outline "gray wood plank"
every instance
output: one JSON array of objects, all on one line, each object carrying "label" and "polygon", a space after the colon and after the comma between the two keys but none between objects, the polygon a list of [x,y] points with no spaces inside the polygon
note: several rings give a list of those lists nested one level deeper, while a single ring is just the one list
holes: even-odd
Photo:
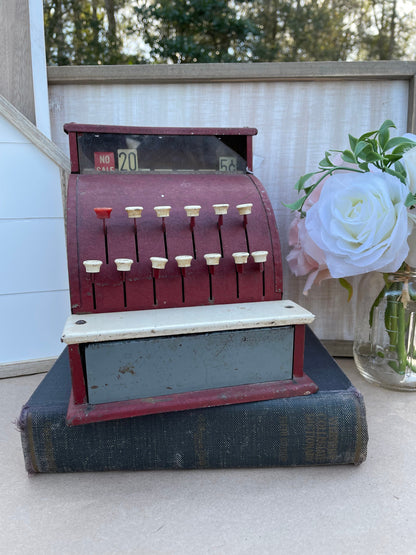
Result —
[{"label": "gray wood plank", "polygon": [[0,82],[0,93],[34,124],[35,122],[35,107],[33,87],[30,33],[29,9],[28,0],[1,0],[0,5]]},{"label": "gray wood plank", "polygon": [[286,81],[346,80],[389,79],[411,79],[416,72],[416,62],[396,61],[381,61],[379,62],[299,62],[207,64],[164,64],[105,66],[68,66],[62,67],[52,66],[48,67],[48,81],[50,85],[64,84],[119,83],[143,83],[202,82],[219,82]]}]

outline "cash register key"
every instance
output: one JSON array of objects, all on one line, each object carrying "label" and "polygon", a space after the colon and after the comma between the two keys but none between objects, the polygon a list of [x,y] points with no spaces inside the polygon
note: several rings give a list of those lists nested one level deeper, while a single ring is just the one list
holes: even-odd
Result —
[{"label": "cash register key", "polygon": [[105,261],[107,265],[108,263],[108,251],[107,232],[106,219],[109,219],[112,211],[112,208],[106,207],[95,207],[94,211],[98,219],[102,220],[105,245]]},{"label": "cash register key", "polygon": [[157,217],[162,218],[169,217],[171,208],[171,206],[155,206],[154,209],[156,212]]},{"label": "cash register key", "polygon": [[111,215],[112,209],[113,208],[105,207],[98,207],[93,209],[98,219],[103,219],[101,220],[109,219]]},{"label": "cash register key", "polygon": [[236,206],[237,210],[238,210],[239,214],[245,216],[251,214],[252,209],[253,205],[252,203],[246,203],[244,204],[240,204]]},{"label": "cash register key", "polygon": [[171,206],[155,206],[154,209],[156,212],[157,217],[161,218],[162,220],[162,229],[164,237],[165,257],[168,258],[168,249],[167,244],[166,227],[165,218],[169,217],[171,208]]},{"label": "cash register key", "polygon": [[150,259],[152,266],[153,269],[164,269],[168,261],[168,259],[161,257],[150,257]]},{"label": "cash register key", "polygon": [[216,215],[226,215],[228,211],[229,205],[230,204],[214,204],[213,207]]},{"label": "cash register key", "polygon": [[181,256],[176,256],[175,259],[177,262],[179,268],[184,268],[189,267],[191,266],[191,262],[193,258],[192,256],[188,255],[179,255]]},{"label": "cash register key", "polygon": [[212,205],[214,209],[215,214],[218,215],[218,228],[220,228],[223,224],[223,216],[227,214],[229,206],[229,204],[224,203],[226,204],[216,204]]},{"label": "cash register key", "polygon": [[129,272],[133,263],[132,259],[123,258],[119,258],[114,260],[115,263],[118,271],[121,272],[123,287],[124,307],[127,308],[127,293],[126,276],[126,272]]},{"label": "cash register key", "polygon": [[209,270],[210,274],[214,274],[215,270],[215,266],[219,265],[219,263],[221,258],[221,254],[217,253],[208,253],[204,255],[205,260]]},{"label": "cash register key", "polygon": [[219,265],[221,254],[217,253],[208,253],[204,255],[204,257],[208,266],[212,266]]},{"label": "cash register key", "polygon": [[113,260],[115,263],[118,271],[122,272],[126,272],[130,271],[133,261],[132,259],[121,258]]},{"label": "cash register key", "polygon": [[139,206],[129,206],[131,207],[126,207],[125,209],[127,213],[129,218],[140,218],[142,215],[143,207]]},{"label": "cash register key", "polygon": [[245,252],[237,252],[232,254],[235,264],[243,264],[247,263],[249,253]]},{"label": "cash register key", "polygon": [[87,273],[90,274],[91,286],[91,290],[93,307],[95,311],[97,307],[96,303],[95,280],[95,274],[99,273],[101,266],[103,262],[100,260],[84,260],[83,263],[85,267]]},{"label": "cash register key", "polygon": [[[193,230],[195,226],[195,218],[200,215],[199,214],[201,209],[201,205],[186,205],[188,206],[184,206],[184,208],[188,217],[190,217],[190,228],[193,234]],[[194,258],[196,258],[195,245],[194,246]],[[194,237],[193,239],[193,244],[194,242]]]},{"label": "cash register key", "polygon": [[256,263],[263,263],[267,261],[268,251],[255,251],[251,253],[251,255]]},{"label": "cash register key", "polygon": [[260,273],[261,277],[262,285],[262,296],[265,297],[266,291],[265,272],[265,268],[264,263],[267,261],[268,251],[253,251],[251,254],[254,260],[254,262],[258,264],[258,269]]},{"label": "cash register key", "polygon": [[188,206],[184,206],[184,208],[188,217],[194,217],[199,216],[200,210],[201,210],[201,206],[199,205],[186,205]]},{"label": "cash register key", "polygon": [[168,259],[167,258],[159,257],[150,257],[151,264],[152,266],[153,278],[156,279],[159,277],[159,272],[164,269],[168,261]]},{"label": "cash register key", "polygon": [[191,262],[193,258],[192,256],[188,255],[180,255],[175,257],[178,267],[181,271],[181,272],[182,277],[185,277],[186,273],[186,268],[188,268],[191,266]]},{"label": "cash register key", "polygon": [[87,273],[93,274],[101,272],[100,271],[100,269],[103,262],[100,260],[84,260],[83,263],[85,267]]},{"label": "cash register key", "polygon": [[232,254],[236,267],[238,273],[242,273],[244,264],[246,264],[248,259],[249,253],[247,252],[237,252]]}]

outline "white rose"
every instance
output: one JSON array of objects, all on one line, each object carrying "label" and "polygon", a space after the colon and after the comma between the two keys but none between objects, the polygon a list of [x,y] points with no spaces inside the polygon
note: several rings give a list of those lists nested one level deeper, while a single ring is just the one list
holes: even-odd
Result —
[{"label": "white rose", "polygon": [[407,238],[411,231],[412,225],[408,218],[404,203],[409,191],[398,179],[387,173],[341,173],[333,175],[325,181],[318,202],[308,210],[305,223],[307,231],[314,242],[324,251],[328,268],[331,276],[336,278],[357,275],[376,270],[386,272],[392,272],[398,269],[408,254]]},{"label": "white rose", "polygon": [[416,193],[416,146],[403,154],[401,161],[405,168],[407,176],[407,179],[406,179],[410,192]]}]

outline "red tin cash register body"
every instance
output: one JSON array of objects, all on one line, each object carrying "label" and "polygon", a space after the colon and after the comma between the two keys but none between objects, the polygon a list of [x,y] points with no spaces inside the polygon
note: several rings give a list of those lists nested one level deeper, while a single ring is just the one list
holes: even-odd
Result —
[{"label": "red tin cash register body", "polygon": [[291,301],[282,301],[282,266],[279,239],[274,215],[265,189],[252,172],[252,138],[258,131],[248,128],[147,128],[82,125],[71,123],[64,127],[69,136],[71,163],[67,200],[68,264],[72,315],[68,318],[62,338],[69,350],[73,389],[67,419],[70,425],[160,412],[244,402],[313,393],[318,388],[303,372],[304,329],[314,316]]}]

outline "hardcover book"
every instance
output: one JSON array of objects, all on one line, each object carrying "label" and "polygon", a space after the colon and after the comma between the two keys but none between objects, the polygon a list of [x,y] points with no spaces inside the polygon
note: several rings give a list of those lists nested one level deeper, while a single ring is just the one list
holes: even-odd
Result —
[{"label": "hardcover book", "polygon": [[66,416],[71,389],[71,381],[67,349],[65,350],[22,409],[19,420],[25,465],[29,473],[126,470],[191,469],[350,464],[361,464],[366,458],[368,436],[364,400],[309,328],[307,327],[304,370],[319,387],[318,392],[311,395],[149,415],[73,426],[67,425]]}]

